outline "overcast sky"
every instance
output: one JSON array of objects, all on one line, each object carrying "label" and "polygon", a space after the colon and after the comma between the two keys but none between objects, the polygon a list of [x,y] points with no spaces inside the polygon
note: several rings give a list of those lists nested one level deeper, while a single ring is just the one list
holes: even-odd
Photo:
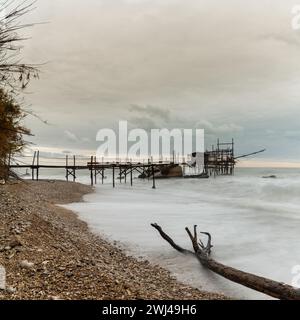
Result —
[{"label": "overcast sky", "polygon": [[292,8],[298,2],[286,0],[229,0],[225,1],[207,0],[39,0],[35,11],[27,18],[31,21],[49,23],[37,26],[25,32],[32,38],[25,43],[24,62],[43,63],[40,81],[33,81],[26,95],[26,101],[37,114],[49,122],[48,126],[33,118],[26,120],[36,136],[31,140],[42,150],[59,152],[68,150],[77,153],[88,153],[97,149],[96,132],[103,127],[116,127],[119,120],[128,120],[133,127],[148,128],[205,128],[207,136],[207,145],[218,137],[226,140],[234,136],[238,154],[267,147],[267,152],[259,157],[259,161],[275,161],[300,162],[300,32],[291,28]]}]

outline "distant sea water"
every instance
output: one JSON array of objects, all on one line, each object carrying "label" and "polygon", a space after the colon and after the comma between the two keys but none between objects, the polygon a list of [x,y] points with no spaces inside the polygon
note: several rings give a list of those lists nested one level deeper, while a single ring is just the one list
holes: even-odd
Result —
[{"label": "distant sea water", "polygon": [[[66,206],[78,213],[79,217],[88,223],[92,231],[101,235],[112,241],[118,241],[127,252],[138,257],[143,257],[170,270],[177,278],[185,283],[205,290],[221,292],[232,297],[244,299],[264,299],[269,297],[231,282],[202,268],[194,258],[182,256],[168,245],[149,224],[153,222],[159,223],[177,243],[187,248],[192,247],[184,228],[198,224],[199,230],[211,232],[213,239],[213,257],[218,261],[236,268],[290,284],[294,276],[291,271],[295,265],[300,265],[300,169],[259,169],[237,168],[235,176],[204,179],[180,179],[158,180],[156,190],[151,189],[151,182],[135,179],[133,186],[117,183],[116,190],[112,188],[110,174],[103,185],[97,185],[95,193],[85,196],[85,203],[76,203]],[[64,178],[64,170],[60,172],[41,172],[41,176],[47,178]],[[78,182],[89,183],[88,172],[79,174]],[[265,179],[261,177],[276,174],[276,179]]]}]

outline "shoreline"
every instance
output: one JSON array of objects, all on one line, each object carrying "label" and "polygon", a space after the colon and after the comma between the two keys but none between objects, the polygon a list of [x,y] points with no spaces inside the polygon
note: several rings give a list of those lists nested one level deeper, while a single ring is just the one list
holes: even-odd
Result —
[{"label": "shoreline", "polygon": [[98,300],[133,300],[137,299],[154,300],[212,300],[230,299],[221,294],[202,291],[181,283],[172,276],[170,272],[157,265],[153,265],[147,260],[142,261],[128,255],[124,251],[91,232],[87,224],[78,217],[75,213],[58,205],[82,201],[84,195],[93,192],[93,187],[77,183],[49,180],[36,182],[28,181],[8,184],[0,187],[0,264],[6,268],[7,282],[6,290],[0,290],[0,299],[11,300],[31,300],[35,299],[42,300],[77,300],[81,299]]}]

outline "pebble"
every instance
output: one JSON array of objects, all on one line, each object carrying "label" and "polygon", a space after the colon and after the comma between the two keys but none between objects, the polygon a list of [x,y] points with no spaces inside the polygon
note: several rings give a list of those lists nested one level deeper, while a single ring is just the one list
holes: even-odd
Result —
[{"label": "pebble", "polygon": [[8,294],[13,294],[17,291],[16,288],[12,287],[11,288],[10,286],[6,288],[6,292],[10,293]]},{"label": "pebble", "polygon": [[21,240],[20,238],[16,236],[15,239],[12,240],[9,245],[10,248],[15,248],[23,245]]},{"label": "pebble", "polygon": [[22,268],[31,269],[34,267],[34,263],[32,262],[26,261],[28,260],[24,260],[20,262],[20,265]]},{"label": "pebble", "polygon": [[65,275],[66,276],[70,278],[71,277],[74,275],[72,272],[66,272]]}]

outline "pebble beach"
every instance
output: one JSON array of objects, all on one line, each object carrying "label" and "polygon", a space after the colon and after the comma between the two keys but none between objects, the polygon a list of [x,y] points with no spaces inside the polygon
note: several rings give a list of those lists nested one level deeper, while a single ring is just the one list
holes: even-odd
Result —
[{"label": "pebble beach", "polygon": [[57,205],[81,201],[85,194],[93,192],[91,187],[77,183],[58,181],[42,181],[36,182],[13,182],[0,186],[0,264],[6,269],[6,286],[0,290],[0,299],[9,300],[117,300],[154,299],[169,300],[177,299],[186,300],[222,300],[228,298],[220,294],[201,291],[178,282],[168,271],[156,265],[152,265],[150,261],[141,261],[127,255],[115,245],[90,232],[86,223],[78,219],[76,214]]}]

